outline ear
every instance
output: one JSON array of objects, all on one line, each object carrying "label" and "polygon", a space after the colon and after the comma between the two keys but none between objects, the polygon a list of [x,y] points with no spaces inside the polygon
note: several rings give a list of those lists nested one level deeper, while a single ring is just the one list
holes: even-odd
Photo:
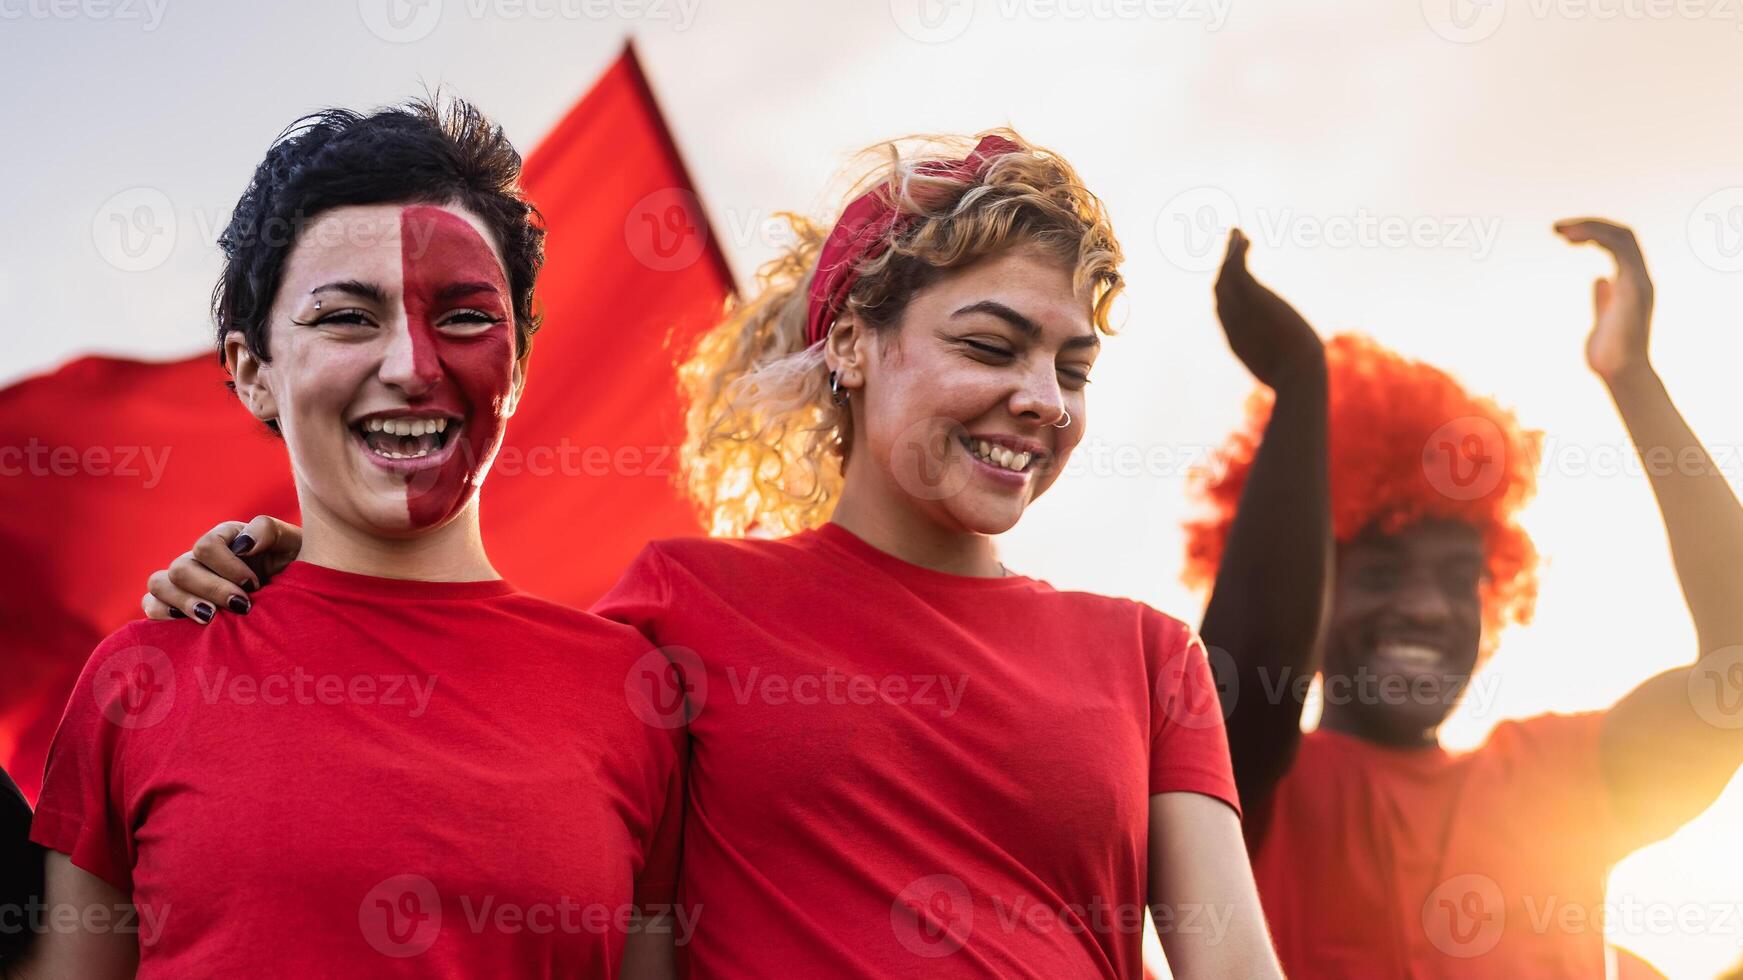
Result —
[{"label": "ear", "polygon": [[513,365],[511,379],[511,390],[503,409],[503,417],[507,418],[512,416],[518,407],[518,403],[523,393],[529,369],[530,352],[517,358]]},{"label": "ear", "polygon": [[248,346],[241,331],[230,330],[226,333],[223,342],[223,353],[225,365],[232,378],[237,395],[255,418],[263,422],[276,420],[279,414],[276,399],[270,387],[270,368]]},{"label": "ear", "polygon": [[869,359],[872,339],[870,332],[853,314],[847,313],[838,318],[831,329],[824,346],[825,359],[830,370],[836,374],[843,389],[857,389],[863,386],[865,381],[863,367]]}]

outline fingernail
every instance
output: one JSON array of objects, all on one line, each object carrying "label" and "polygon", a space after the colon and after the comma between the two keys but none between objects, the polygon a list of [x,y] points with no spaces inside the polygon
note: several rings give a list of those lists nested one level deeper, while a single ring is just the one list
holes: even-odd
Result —
[{"label": "fingernail", "polygon": [[169,614],[172,619],[183,619],[187,618],[186,614],[182,612],[179,608],[172,607]]},{"label": "fingernail", "polygon": [[242,585],[245,591],[250,592],[256,591],[260,587],[258,582],[252,579]]},{"label": "fingernail", "polygon": [[215,608],[209,603],[202,601],[196,603],[194,607],[193,614],[194,618],[203,624],[209,624],[215,614]]},{"label": "fingernail", "polygon": [[251,603],[245,596],[239,595],[231,595],[227,601],[227,606],[231,611],[240,615],[246,615],[251,607]]},{"label": "fingernail", "polygon": [[243,532],[236,537],[230,544],[230,549],[234,555],[240,556],[251,550],[255,546],[255,541],[249,533]]}]

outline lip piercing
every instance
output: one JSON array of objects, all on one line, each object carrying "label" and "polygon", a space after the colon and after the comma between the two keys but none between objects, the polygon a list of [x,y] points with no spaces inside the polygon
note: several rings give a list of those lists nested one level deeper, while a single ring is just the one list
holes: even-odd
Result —
[{"label": "lip piercing", "polygon": [[1072,422],[1072,418],[1068,410],[1065,410],[1062,421],[1053,423],[1051,427],[1062,428],[1069,427]]},{"label": "lip piercing", "polygon": [[322,307],[322,300],[316,300],[314,306],[314,310],[319,311]]}]

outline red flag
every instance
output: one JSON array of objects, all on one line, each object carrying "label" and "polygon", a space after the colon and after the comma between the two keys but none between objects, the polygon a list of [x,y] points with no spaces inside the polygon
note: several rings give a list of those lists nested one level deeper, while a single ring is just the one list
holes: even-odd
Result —
[{"label": "red flag", "polygon": [[[629,47],[527,160],[523,181],[551,229],[538,297],[546,319],[534,342],[528,388],[482,496],[484,532],[496,568],[524,589],[584,607],[607,588],[645,540],[701,532],[696,515],[673,486],[681,421],[673,368],[695,337],[717,317],[733,282],[633,51]],[[34,801],[49,740],[79,670],[98,640],[138,614],[144,580],[218,520],[267,513],[294,519],[296,503],[282,444],[249,416],[228,391],[214,354],[163,364],[91,356],[0,391],[0,593],[0,763]]]}]

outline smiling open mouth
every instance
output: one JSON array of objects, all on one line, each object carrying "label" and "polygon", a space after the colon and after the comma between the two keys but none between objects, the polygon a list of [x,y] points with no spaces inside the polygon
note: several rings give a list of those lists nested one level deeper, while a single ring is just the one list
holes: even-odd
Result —
[{"label": "smiling open mouth", "polygon": [[460,430],[462,420],[455,418],[376,417],[360,420],[351,426],[368,449],[376,455],[386,459],[407,460],[424,458],[444,449]]},{"label": "smiling open mouth", "polygon": [[1039,461],[1040,454],[1014,450],[979,439],[963,436],[959,438],[960,444],[978,459],[995,467],[1014,472],[1024,472]]}]

